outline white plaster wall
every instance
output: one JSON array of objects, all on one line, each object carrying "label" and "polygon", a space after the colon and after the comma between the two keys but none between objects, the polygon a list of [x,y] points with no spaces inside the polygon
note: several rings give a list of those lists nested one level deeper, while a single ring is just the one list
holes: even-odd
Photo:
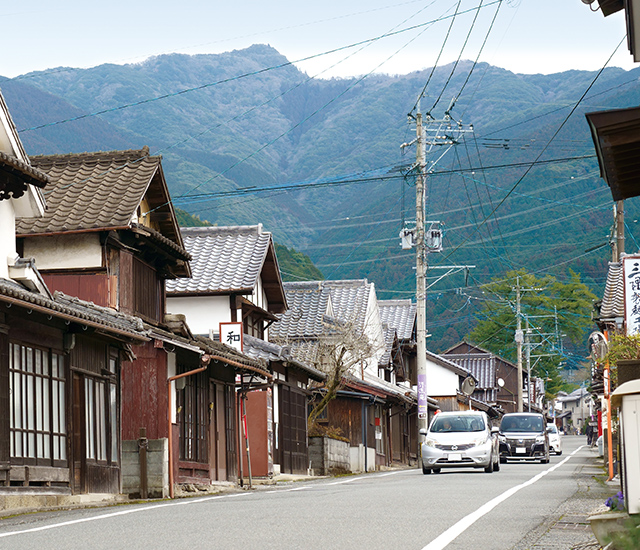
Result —
[{"label": "white plaster wall", "polygon": [[8,261],[12,263],[17,255],[15,243],[15,220],[12,202],[9,200],[0,201],[0,278],[8,279]]},{"label": "white plaster wall", "polygon": [[378,366],[379,360],[385,352],[385,343],[377,298],[374,284],[371,284],[366,316],[365,333],[372,344],[373,348],[373,355],[367,360],[366,371],[378,377]]},{"label": "white plaster wall", "polygon": [[186,316],[187,323],[192,332],[196,334],[208,336],[210,331],[219,333],[219,322],[231,322],[231,312],[228,296],[205,296],[201,297],[167,297],[167,312],[174,314],[182,314]]},{"label": "white plaster wall", "polygon": [[427,394],[432,397],[445,396],[454,396],[459,386],[459,378],[457,374],[432,362],[427,359],[426,369],[427,379]]},{"label": "white plaster wall", "polygon": [[65,235],[29,238],[24,240],[24,258],[36,258],[36,268],[41,269],[88,268],[99,268],[103,266],[102,249],[97,232],[79,235]]}]

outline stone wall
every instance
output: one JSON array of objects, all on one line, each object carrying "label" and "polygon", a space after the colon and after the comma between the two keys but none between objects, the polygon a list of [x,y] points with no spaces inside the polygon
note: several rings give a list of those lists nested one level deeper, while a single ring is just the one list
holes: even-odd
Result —
[{"label": "stone wall", "polygon": [[[148,440],[147,455],[147,482],[149,498],[165,498],[169,496],[168,453],[168,441],[165,437],[158,440]],[[122,473],[123,493],[135,498],[140,497],[141,493],[139,453],[138,440],[122,441]]]},{"label": "stone wall", "polygon": [[351,471],[350,464],[350,460],[349,443],[347,442],[325,437],[309,437],[309,458],[312,470],[314,475],[329,475],[339,473],[346,473]]}]

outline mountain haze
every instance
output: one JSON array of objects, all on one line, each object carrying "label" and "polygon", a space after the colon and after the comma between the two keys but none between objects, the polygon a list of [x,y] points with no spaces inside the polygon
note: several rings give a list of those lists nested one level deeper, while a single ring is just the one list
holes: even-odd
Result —
[{"label": "mountain haze", "polygon": [[[29,155],[150,146],[152,154],[163,154],[165,172],[175,205],[212,223],[222,225],[263,223],[279,242],[307,253],[328,279],[366,277],[375,282],[381,298],[410,297],[414,286],[414,252],[400,250],[398,234],[404,222],[415,218],[414,178],[405,171],[415,160],[415,148],[407,147],[403,155],[400,145],[415,138],[415,128],[406,121],[431,72],[430,68],[401,76],[374,75],[348,79],[310,79],[270,46],[258,45],[218,55],[163,55],[135,65],[104,65],[90,69],[55,69],[0,82]],[[549,75],[524,75],[469,61],[435,69],[420,109],[439,120],[454,96],[458,97],[451,117],[475,129],[443,156],[444,148],[429,154],[431,173],[427,180],[426,219],[445,223],[444,252],[429,255],[429,265],[473,265],[466,277],[462,272],[443,279],[429,290],[429,328],[444,345],[463,336],[475,323],[477,293],[473,288],[512,268],[548,272],[563,280],[571,267],[598,293],[602,287],[610,254],[607,242],[612,221],[610,192],[600,176],[584,112],[640,105],[639,70],[605,69],[571,117],[565,119],[595,78],[597,72],[575,71]],[[627,251],[638,250],[634,237],[638,206],[634,198],[625,204],[629,228]],[[347,180],[334,185],[305,185],[313,180]],[[429,272],[430,283],[446,272],[439,269]],[[69,119],[75,120],[36,129],[31,128]],[[282,184],[301,184],[295,189],[281,189]]]}]

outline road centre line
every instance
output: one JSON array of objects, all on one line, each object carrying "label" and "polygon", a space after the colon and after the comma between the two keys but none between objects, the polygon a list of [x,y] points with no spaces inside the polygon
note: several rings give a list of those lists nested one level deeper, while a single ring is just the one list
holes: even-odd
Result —
[{"label": "road centre line", "polygon": [[508,490],[489,501],[473,512],[460,520],[427,545],[421,550],[442,550],[474,523],[492,510],[499,504],[503,502],[524,488],[534,484],[545,476],[563,465],[579,451],[585,446],[583,444],[559,463],[538,474],[527,481]]}]

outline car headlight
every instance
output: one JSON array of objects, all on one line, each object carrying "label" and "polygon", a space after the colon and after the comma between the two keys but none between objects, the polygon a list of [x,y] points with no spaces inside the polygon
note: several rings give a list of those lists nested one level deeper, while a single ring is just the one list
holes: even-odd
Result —
[{"label": "car headlight", "polygon": [[430,447],[434,447],[437,445],[437,441],[435,439],[427,437],[424,442],[425,444],[426,445]]},{"label": "car headlight", "polygon": [[537,445],[538,444],[544,444],[545,440],[545,437],[543,436],[537,436],[535,441]]},{"label": "car headlight", "polygon": [[484,444],[487,442],[488,438],[487,436],[484,436],[474,439],[472,443],[476,446],[479,446]]},{"label": "car headlight", "polygon": [[506,436],[502,435],[498,435],[498,438],[499,442],[504,443],[506,443],[507,439]]}]

